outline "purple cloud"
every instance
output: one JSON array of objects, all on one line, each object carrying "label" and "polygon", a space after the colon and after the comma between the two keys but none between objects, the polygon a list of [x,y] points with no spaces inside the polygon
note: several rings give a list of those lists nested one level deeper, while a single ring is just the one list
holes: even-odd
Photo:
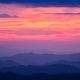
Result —
[{"label": "purple cloud", "polygon": [[19,18],[19,17],[15,15],[11,15],[7,14],[3,13],[5,14],[0,14],[0,18]]},{"label": "purple cloud", "polygon": [[70,13],[72,12],[67,12],[57,13],[53,12],[55,13],[41,13],[44,14],[51,14],[62,15],[80,15],[80,13],[72,13],[74,12]]},{"label": "purple cloud", "polygon": [[64,34],[60,31],[55,30],[49,31],[36,29],[24,29],[12,30],[6,30],[2,29],[4,30],[0,30],[0,34],[1,33],[13,34],[22,35],[51,35],[56,34],[54,35],[59,34]]}]

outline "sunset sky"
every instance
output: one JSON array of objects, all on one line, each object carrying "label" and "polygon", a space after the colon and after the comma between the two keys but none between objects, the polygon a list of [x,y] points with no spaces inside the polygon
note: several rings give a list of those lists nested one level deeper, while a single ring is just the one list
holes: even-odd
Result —
[{"label": "sunset sky", "polygon": [[[80,1],[78,0],[73,0],[75,1],[71,3],[71,1],[67,0],[64,2],[57,0],[55,3],[55,0],[50,0],[50,4],[48,0],[44,0],[40,2],[36,0],[32,0],[32,2],[23,0],[17,1],[19,0],[12,0],[9,2],[8,0],[4,0],[0,2],[0,47],[4,49],[4,48],[8,48],[13,49],[20,51],[20,50],[25,52],[30,51],[34,51],[34,52],[38,51],[45,52],[45,51],[47,52],[49,51],[57,53],[65,53],[72,52],[70,53],[80,52],[80,5]],[[51,4],[51,1],[52,1],[53,4]],[[56,3],[56,6],[55,4]]]}]

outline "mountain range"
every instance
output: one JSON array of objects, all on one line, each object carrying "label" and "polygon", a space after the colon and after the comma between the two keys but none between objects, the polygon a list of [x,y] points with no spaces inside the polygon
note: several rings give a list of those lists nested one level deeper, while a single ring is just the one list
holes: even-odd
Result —
[{"label": "mountain range", "polygon": [[24,53],[22,54],[18,54],[13,56],[7,57],[1,57],[0,60],[2,61],[6,61],[10,60],[18,63],[22,65],[45,65],[50,63],[54,63],[58,61],[62,61],[60,62],[66,61],[70,63],[71,62],[75,62],[79,63],[80,61],[80,54],[79,53],[71,54],[58,55],[54,54],[36,54],[32,53],[28,54],[30,53],[26,54],[28,53]]},{"label": "mountain range", "polygon": [[73,54],[58,55],[52,54],[35,54],[31,53],[29,54],[23,53],[25,54],[18,54],[13,56],[5,57],[1,57],[0,60],[0,72],[5,72],[3,73],[7,72],[11,72],[16,74],[25,75],[38,74],[42,73],[53,74],[59,74],[74,73],[80,73],[80,55],[79,53]]}]

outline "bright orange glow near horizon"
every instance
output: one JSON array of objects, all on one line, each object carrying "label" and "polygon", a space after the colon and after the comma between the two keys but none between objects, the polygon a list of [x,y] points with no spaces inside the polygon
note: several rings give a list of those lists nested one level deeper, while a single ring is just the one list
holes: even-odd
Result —
[{"label": "bright orange glow near horizon", "polygon": [[[1,9],[0,10],[0,15],[3,14],[7,14],[8,16],[6,19],[3,15],[4,18],[1,17],[0,20],[0,40],[29,40],[76,40],[74,39],[80,40],[80,8],[76,7],[75,8],[63,7],[36,7],[30,8],[32,7],[28,8],[19,6],[21,5],[17,6],[14,5],[10,6],[12,5],[6,6],[8,5],[2,5],[0,4]],[[18,17],[10,18],[10,16],[14,16],[13,15],[19,16]]]}]

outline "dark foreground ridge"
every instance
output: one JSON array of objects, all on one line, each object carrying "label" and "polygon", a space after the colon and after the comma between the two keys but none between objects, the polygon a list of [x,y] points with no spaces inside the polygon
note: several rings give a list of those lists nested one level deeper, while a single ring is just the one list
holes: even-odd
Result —
[{"label": "dark foreground ridge", "polygon": [[4,73],[9,72],[17,74],[24,75],[38,74],[42,73],[51,74],[66,74],[75,73],[79,73],[80,71],[80,69],[79,69],[75,67],[70,65],[60,64],[56,64],[54,65],[40,66],[18,66],[8,67],[2,68],[1,67],[0,72],[6,72]]},{"label": "dark foreground ridge", "polygon": [[19,75],[12,73],[0,73],[0,80],[80,80],[80,73],[70,74],[61,74],[57,75],[59,74],[55,75],[43,74],[44,73],[40,74],[36,74],[24,76],[23,75]]}]

